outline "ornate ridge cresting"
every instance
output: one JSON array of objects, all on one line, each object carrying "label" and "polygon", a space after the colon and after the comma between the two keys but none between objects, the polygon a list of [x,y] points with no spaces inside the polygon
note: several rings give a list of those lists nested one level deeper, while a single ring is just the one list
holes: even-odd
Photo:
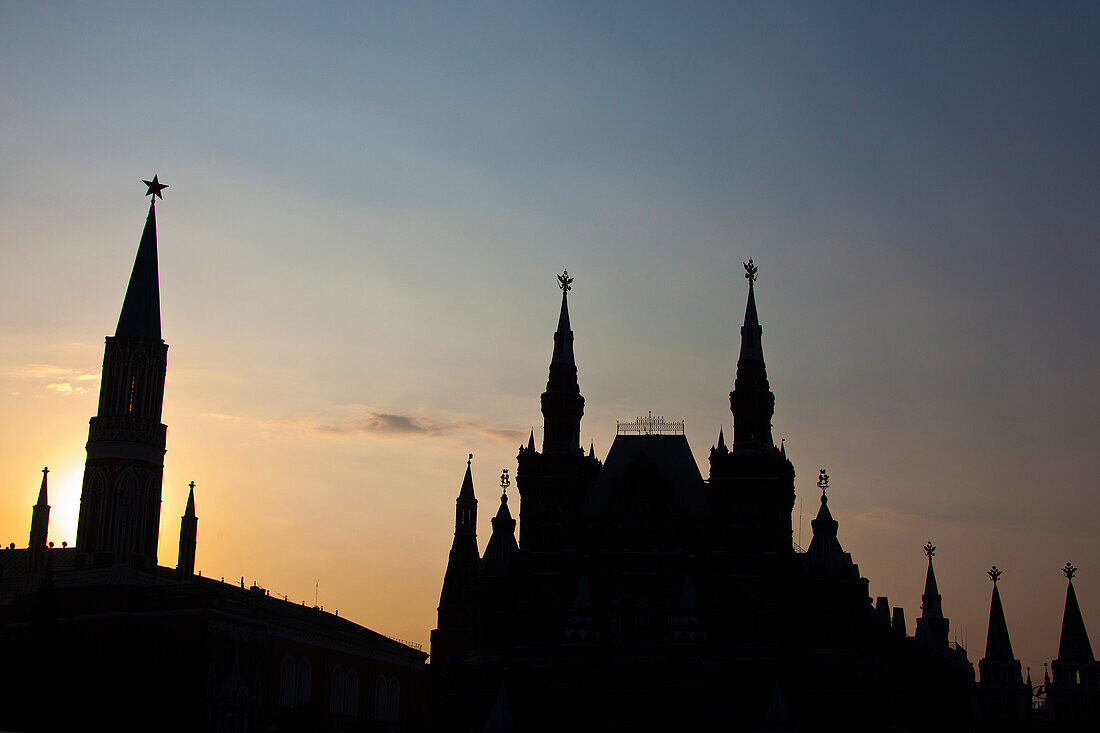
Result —
[{"label": "ornate ridge cresting", "polygon": [[684,434],[685,421],[668,421],[662,416],[654,417],[651,412],[646,416],[640,416],[632,421],[616,421],[616,434],[644,434],[649,435]]}]

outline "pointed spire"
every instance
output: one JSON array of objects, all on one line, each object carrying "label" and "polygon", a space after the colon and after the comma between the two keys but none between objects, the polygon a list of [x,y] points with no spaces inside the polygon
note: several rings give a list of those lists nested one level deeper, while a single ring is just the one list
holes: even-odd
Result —
[{"label": "pointed spire", "polygon": [[584,400],[580,393],[573,350],[573,333],[570,326],[566,293],[570,290],[573,279],[566,271],[558,276],[559,286],[562,290],[562,304],[557,329],[554,335],[554,350],[550,366],[546,389],[541,398],[541,405],[544,418],[544,436],[543,453],[584,454],[580,444],[580,422],[583,415]]},{"label": "pointed spire", "polygon": [[184,514],[181,518],[177,565],[177,575],[181,580],[186,581],[190,580],[194,574],[197,548],[197,524],[198,520],[196,515],[194,497],[195,481],[188,483],[189,493]]},{"label": "pointed spire", "polygon": [[558,363],[575,364],[573,349],[573,334],[571,329],[568,310],[567,295],[573,280],[565,269],[562,275],[558,276],[559,286],[562,290],[562,300],[558,323],[554,338],[554,349],[552,363]]},{"label": "pointed spire", "polygon": [[47,476],[49,472],[48,466],[42,469],[42,478],[38,497],[35,507],[48,506],[47,487]]},{"label": "pointed spire", "polygon": [[588,455],[589,458],[594,458],[594,441],[590,443],[590,449]]},{"label": "pointed spire", "polygon": [[771,420],[774,413],[774,395],[770,390],[763,355],[761,341],[762,332],[757,313],[754,290],[757,269],[751,259],[743,264],[750,284],[744,323],[741,329],[741,345],[737,364],[734,390],[730,394],[730,404],[734,419],[734,449],[738,449],[738,444],[751,443],[774,447],[771,431]]},{"label": "pointed spire", "polygon": [[1002,662],[1011,662],[1015,659],[1013,653],[997,582],[1002,572],[994,565],[988,573],[993,582],[993,588],[990,609],[985,656],[987,660]]},{"label": "pointed spire", "polygon": [[535,442],[533,432],[533,428],[532,428],[529,439],[529,442],[527,448],[530,452],[535,450]]},{"label": "pointed spire", "polygon": [[124,337],[161,340],[161,330],[157,252],[157,236],[154,204],[152,199],[115,333],[115,337]]},{"label": "pointed spire", "polygon": [[195,482],[191,481],[189,485],[189,495],[187,500],[184,518],[196,518],[194,495]]},{"label": "pointed spire", "polygon": [[1077,569],[1067,562],[1061,571],[1066,575],[1068,583],[1059,647],[1058,661],[1085,663],[1095,661],[1072,580]]},{"label": "pointed spire", "polygon": [[928,560],[925,589],[922,598],[922,618],[929,619],[943,619],[942,598],[938,591],[937,583],[934,571],[932,559],[935,553],[935,546],[929,541],[923,548]]},{"label": "pointed spire", "polygon": [[785,438],[783,438],[782,440],[781,438],[780,454],[782,458],[786,459],[785,442]]},{"label": "pointed spire", "polygon": [[724,434],[723,427],[720,426],[720,430],[716,447],[720,452],[726,449],[724,438]]},{"label": "pointed spire", "polygon": [[837,537],[839,524],[832,516],[828,506],[827,490],[829,486],[829,477],[824,468],[820,470],[817,486],[822,490],[819,511],[815,519],[811,520],[813,536],[805,554],[805,566],[811,573],[816,572],[820,573],[822,567],[830,577],[835,575],[843,568],[854,568],[850,554],[844,551]]},{"label": "pointed spire", "polygon": [[754,286],[757,269],[751,258],[745,265],[746,277],[750,283],[743,326],[741,330],[742,337],[739,360],[752,360],[763,361],[762,345],[761,343],[762,329],[760,325],[755,301]]},{"label": "pointed spire", "polygon": [[472,460],[472,452],[469,456],[466,470],[458,498],[459,501],[473,499],[475,498],[474,493],[471,468]]}]

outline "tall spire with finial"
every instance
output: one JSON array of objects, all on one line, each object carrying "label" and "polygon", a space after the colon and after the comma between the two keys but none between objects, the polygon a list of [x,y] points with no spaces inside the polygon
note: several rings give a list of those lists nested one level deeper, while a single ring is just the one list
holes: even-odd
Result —
[{"label": "tall spire with finial", "polygon": [[994,661],[1002,663],[1011,663],[1014,658],[998,586],[998,581],[1003,572],[994,565],[987,573],[993,583],[985,655],[984,660]]},{"label": "tall spire with finial", "polygon": [[[166,426],[161,423],[168,346],[161,337],[155,205],[151,203],[114,337],[108,336],[106,341],[97,414],[91,419],[75,546],[83,562],[97,564],[122,563],[150,569],[157,562]],[[150,181],[144,181],[149,196],[160,199],[165,186],[156,176]]]},{"label": "tall spire with finial", "polygon": [[188,580],[194,575],[197,545],[197,518],[195,508],[194,490],[196,485],[192,480],[188,485],[189,493],[184,514],[181,518],[181,524],[178,553],[177,572],[181,580]]},{"label": "tall spire with finial", "polygon": [[124,300],[116,330],[115,336],[159,340],[161,336],[157,235],[155,211],[155,200],[162,197],[162,190],[168,186],[160,183],[155,175],[153,181],[143,181],[148,189],[146,195],[151,196],[148,214]]},{"label": "tall spire with finial", "polygon": [[28,548],[28,570],[30,574],[40,572],[45,568],[48,550],[47,539],[50,508],[48,504],[47,483],[48,467],[43,467],[42,472],[42,477],[39,494],[36,503],[32,509],[32,514]]},{"label": "tall spire with finial", "polygon": [[449,655],[466,653],[469,649],[470,637],[474,623],[474,587],[477,575],[478,553],[476,538],[476,517],[477,501],[474,495],[471,467],[473,454],[469,454],[466,470],[456,503],[456,515],[455,530],[439,601],[437,629],[432,631],[432,659],[446,660]]},{"label": "tall spire with finial", "polygon": [[[1060,637],[1058,657],[1057,661],[1063,664],[1073,662],[1083,664],[1095,661],[1081,611],[1072,581],[1078,569],[1068,561],[1061,570],[1067,580],[1067,591]],[[1056,681],[1059,675],[1056,668]]]},{"label": "tall spire with finial", "polygon": [[922,598],[922,612],[918,622],[918,635],[922,627],[938,642],[943,645],[948,644],[949,632],[949,620],[943,616],[942,598],[938,590],[932,559],[937,549],[929,540],[922,548],[928,560],[925,589]]},{"label": "tall spire with finial", "polygon": [[579,389],[573,346],[574,335],[571,329],[568,310],[568,296],[573,280],[565,270],[558,278],[558,284],[562,292],[562,302],[557,329],[554,335],[554,347],[546,390],[542,395],[541,402],[544,419],[544,436],[543,453],[583,453],[580,444],[580,422],[583,414],[584,400]]},{"label": "tall spire with finial", "polygon": [[741,331],[741,343],[734,389],[730,394],[730,403],[734,418],[734,449],[739,448],[738,444],[760,444],[767,447],[774,447],[771,429],[771,420],[774,413],[774,395],[770,390],[761,344],[762,330],[758,317],[753,284],[757,278],[758,269],[751,258],[744,263],[745,275],[749,282],[749,291],[744,321]]}]

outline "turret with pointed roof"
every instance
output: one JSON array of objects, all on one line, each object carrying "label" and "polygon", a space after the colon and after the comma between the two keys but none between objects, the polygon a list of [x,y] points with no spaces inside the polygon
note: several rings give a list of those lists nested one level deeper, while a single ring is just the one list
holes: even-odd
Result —
[{"label": "turret with pointed roof", "polygon": [[917,628],[916,632],[918,637],[927,637],[944,646],[948,645],[949,627],[949,620],[943,616],[942,599],[938,589],[932,559],[935,554],[935,546],[929,541],[923,548],[928,560],[925,589],[922,598],[922,612],[917,621]]},{"label": "turret with pointed roof", "polygon": [[[96,564],[122,563],[151,568],[157,560],[166,428],[161,422],[168,345],[161,339],[155,204],[151,203],[115,333],[106,339],[97,415],[91,419],[75,547],[85,562]],[[157,196],[164,186],[154,178],[147,194]]]},{"label": "turret with pointed roof", "polygon": [[476,517],[477,501],[475,497],[472,476],[472,454],[470,454],[466,470],[456,502],[456,516],[454,537],[450,551],[438,608],[437,629],[432,631],[432,655],[439,654],[441,661],[451,654],[463,654],[469,651],[469,642],[474,620],[474,597],[479,557],[476,539]]},{"label": "turret with pointed roof", "polygon": [[197,518],[195,510],[194,492],[195,484],[193,480],[189,485],[189,493],[185,513],[181,518],[181,522],[177,568],[177,574],[181,580],[189,580],[194,576],[197,545]]},{"label": "turret with pointed roof", "polygon": [[986,644],[984,657],[979,661],[980,680],[983,685],[1022,685],[1021,663],[1014,657],[998,585],[998,581],[1003,572],[994,565],[988,573],[993,583]]},{"label": "turret with pointed roof", "polygon": [[482,560],[483,567],[489,572],[505,574],[509,572],[518,549],[515,534],[516,522],[509,511],[508,504],[507,488],[510,484],[506,468],[501,477],[502,493],[500,499],[500,506],[497,513],[491,520],[492,532],[484,553]]},{"label": "turret with pointed roof", "polygon": [[832,516],[828,508],[828,498],[826,492],[828,485],[828,476],[822,468],[817,485],[822,489],[820,509],[815,519],[811,521],[813,536],[804,557],[805,568],[812,574],[819,573],[833,577],[840,575],[851,577],[854,573],[854,564],[850,554],[844,551],[837,536],[839,524]]},{"label": "turret with pointed roof", "polygon": [[49,472],[48,467],[43,467],[39,494],[36,502],[32,509],[32,515],[28,548],[28,574],[35,574],[43,571],[46,564],[48,552],[47,538],[50,508],[47,493],[47,476]]},{"label": "turret with pointed roof", "polygon": [[570,324],[568,308],[568,294],[572,280],[566,271],[558,277],[562,292],[561,307],[557,329],[554,335],[554,347],[546,390],[541,397],[542,411],[544,418],[543,453],[560,453],[573,454],[583,452],[580,446],[580,424],[584,406],[584,397],[580,394],[573,348],[574,337]]},{"label": "turret with pointed roof", "polygon": [[1051,665],[1055,683],[1066,684],[1076,682],[1079,677],[1095,676],[1098,671],[1095,659],[1073,583],[1073,578],[1077,569],[1069,562],[1061,569],[1067,579],[1067,590],[1059,642],[1058,656]]}]

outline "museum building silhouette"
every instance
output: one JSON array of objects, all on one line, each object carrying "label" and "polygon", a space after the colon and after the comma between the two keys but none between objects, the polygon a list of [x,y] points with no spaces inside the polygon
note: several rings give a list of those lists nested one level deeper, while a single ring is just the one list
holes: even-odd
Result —
[{"label": "museum building silhouette", "polygon": [[232,584],[195,574],[198,523],[193,481],[181,521],[177,563],[174,568],[157,564],[166,427],[161,421],[168,346],[161,336],[155,200],[164,186],[155,179],[147,184],[153,196],[114,336],[107,336],[97,412],[90,424],[75,547],[48,545],[48,470],[44,468],[26,549],[0,549],[0,729],[37,731],[99,729],[240,732],[256,731],[409,731],[427,728],[426,653],[322,609],[276,597],[258,585]]},{"label": "museum building silhouette", "polygon": [[842,544],[829,504],[827,474],[819,472],[820,504],[805,551],[793,542],[794,466],[771,432],[775,400],[768,381],[755,296],[756,267],[745,262],[748,292],[733,390],[729,394],[734,430],[728,445],[721,429],[709,454],[709,476],[703,479],[680,424],[649,416],[620,425],[604,461],[582,448],[580,426],[585,403],[579,387],[568,304],[571,277],[559,275],[562,297],[546,388],[541,397],[543,425],[541,450],[533,432],[516,457],[515,487],[519,500],[519,535],[507,492],[512,481],[505,469],[499,505],[483,552],[478,551],[472,455],[457,498],[455,528],[431,640],[432,721],[437,731],[791,731],[1097,730],[1100,678],[1070,578],[1058,658],[1051,664],[1055,677],[1034,688],[1013,655],[994,568],[987,646],[977,679],[965,649],[952,642],[933,566],[934,546],[926,544],[927,572],[920,613],[910,636],[903,610],[868,594],[868,582]]}]

